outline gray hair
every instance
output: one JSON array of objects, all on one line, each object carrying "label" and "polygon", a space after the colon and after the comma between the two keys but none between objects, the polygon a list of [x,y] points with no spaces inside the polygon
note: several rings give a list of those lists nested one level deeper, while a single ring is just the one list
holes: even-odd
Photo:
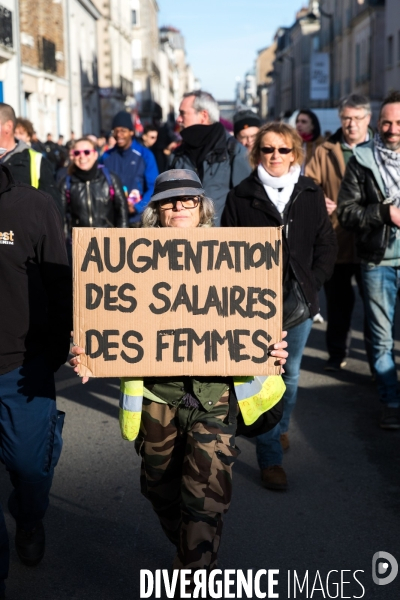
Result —
[{"label": "gray hair", "polygon": [[340,116],[345,108],[349,108],[364,109],[367,114],[371,114],[372,110],[371,109],[371,105],[368,97],[363,95],[354,93],[342,98],[339,102],[338,111]]},{"label": "gray hair", "polygon": [[210,123],[212,124],[219,121],[220,117],[220,112],[219,107],[217,102],[211,94],[207,92],[200,90],[195,90],[184,94],[183,99],[194,95],[193,107],[197,113],[203,110],[208,112]]},{"label": "gray hair", "polygon": [[[211,199],[201,194],[200,199],[200,220],[199,227],[212,227],[213,225],[215,214],[214,204]],[[143,213],[141,222],[143,228],[151,228],[160,227],[159,210],[158,211],[159,202],[153,202],[151,201],[145,209]]]}]

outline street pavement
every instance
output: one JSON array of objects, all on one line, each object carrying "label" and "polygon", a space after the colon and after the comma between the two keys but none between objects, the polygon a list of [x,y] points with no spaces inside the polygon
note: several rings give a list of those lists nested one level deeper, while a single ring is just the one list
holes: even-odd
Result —
[{"label": "street pavement", "polygon": [[[362,309],[357,301],[351,356],[346,369],[337,374],[326,374],[322,368],[327,356],[324,350],[324,324],[314,325],[303,360],[298,402],[290,429],[290,449],[283,460],[291,488],[286,493],[269,491],[261,487],[253,440],[239,438],[237,443],[242,452],[234,468],[234,492],[231,508],[226,518],[219,563],[221,569],[279,569],[277,590],[280,598],[360,597],[381,600],[394,600],[400,597],[400,574],[392,584],[378,586],[372,582],[372,556],[379,551],[386,551],[400,559],[400,432],[381,431],[377,425],[380,409],[365,357],[361,331]],[[47,547],[45,558],[38,567],[31,569],[20,565],[11,539],[11,566],[6,600],[135,600],[139,598],[139,569],[169,569],[173,558],[173,548],[164,536],[148,502],[141,495],[139,489],[139,462],[132,443],[121,441],[118,424],[118,379],[91,380],[85,387],[66,365],[57,375],[60,408],[66,412],[63,453],[56,471],[49,510],[46,517]],[[13,539],[14,525],[6,509],[6,501],[11,487],[4,469],[0,473],[0,500],[5,510],[8,529]],[[293,570],[301,583],[308,571],[309,591],[293,593]],[[326,577],[330,570],[339,571],[330,574],[330,588],[326,589]],[[341,578],[352,583],[334,586]],[[395,355],[399,360],[400,346],[397,342]],[[288,592],[288,569],[292,585]],[[354,571],[362,586],[353,578]],[[318,581],[312,595],[314,579]]]}]

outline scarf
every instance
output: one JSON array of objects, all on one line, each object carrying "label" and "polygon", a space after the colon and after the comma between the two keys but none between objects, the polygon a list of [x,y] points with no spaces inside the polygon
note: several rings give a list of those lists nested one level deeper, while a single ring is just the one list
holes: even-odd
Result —
[{"label": "scarf", "polygon": [[374,138],[374,155],[385,186],[388,199],[392,200],[392,204],[400,208],[400,152],[396,152],[389,149],[385,146],[379,134],[376,134]]},{"label": "scarf", "polygon": [[226,133],[225,129],[221,123],[219,122],[210,125],[193,125],[184,129],[181,133],[183,144],[184,152],[189,158],[196,168],[201,180],[204,174],[203,169],[203,162],[210,151],[217,149],[224,149],[226,146]]},{"label": "scarf", "polygon": [[303,141],[305,142],[309,142],[314,141],[314,134],[312,133],[307,134],[305,133],[300,133],[300,135]]},{"label": "scarf", "polygon": [[297,183],[300,175],[301,169],[300,165],[297,164],[291,167],[288,173],[280,177],[275,177],[270,175],[260,163],[257,169],[258,176],[269,198],[282,216],[286,206],[290,199],[294,189],[295,184]]}]

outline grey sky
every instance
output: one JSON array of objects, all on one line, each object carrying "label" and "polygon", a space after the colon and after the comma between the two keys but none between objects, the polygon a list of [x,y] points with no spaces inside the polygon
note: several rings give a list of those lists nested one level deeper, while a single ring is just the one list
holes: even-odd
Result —
[{"label": "grey sky", "polygon": [[159,25],[171,25],[181,30],[186,40],[187,59],[193,69],[195,74],[201,81],[202,88],[212,93],[218,99],[230,99],[234,98],[235,80],[237,76],[242,77],[253,65],[257,50],[269,45],[272,41],[277,27],[291,25],[294,21],[295,13],[303,6],[309,3],[305,0],[252,0],[204,0],[194,2],[187,0],[158,0],[160,10],[159,17]]}]

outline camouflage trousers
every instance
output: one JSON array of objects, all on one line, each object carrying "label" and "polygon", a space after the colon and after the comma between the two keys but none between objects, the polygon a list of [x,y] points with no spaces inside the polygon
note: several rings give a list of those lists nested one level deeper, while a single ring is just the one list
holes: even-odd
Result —
[{"label": "camouflage trousers", "polygon": [[181,404],[177,407],[144,399],[140,433],[135,447],[142,457],[141,476],[141,491],[150,501],[168,538],[177,547],[177,554],[173,564],[174,569],[188,568],[194,570],[215,568],[223,523],[223,516],[229,508],[232,494],[232,466],[240,451],[235,445],[236,423],[228,424],[229,392],[225,392],[209,413],[202,408],[188,408]]}]

